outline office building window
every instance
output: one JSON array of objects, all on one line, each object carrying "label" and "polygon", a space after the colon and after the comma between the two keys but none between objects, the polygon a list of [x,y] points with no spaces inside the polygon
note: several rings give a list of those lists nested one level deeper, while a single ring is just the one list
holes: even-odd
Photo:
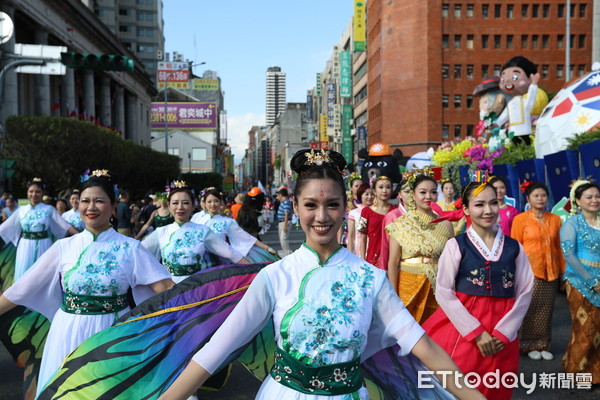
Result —
[{"label": "office building window", "polygon": [[574,19],[575,13],[576,4],[571,4],[570,7],[570,17]]},{"label": "office building window", "polygon": [[558,8],[557,12],[558,18],[563,18],[564,16],[565,5],[563,4],[558,4]]},{"label": "office building window", "polygon": [[449,108],[449,95],[445,94],[443,94],[442,97],[442,107],[445,108]]},{"label": "office building window", "polygon": [[[131,32],[131,26],[129,25],[120,25],[119,28],[119,32]],[[140,36],[139,31],[138,29],[138,36]]]},{"label": "office building window", "polygon": [[448,79],[449,77],[449,65],[447,64],[443,64],[442,67],[442,75],[443,79]]},{"label": "office building window", "polygon": [[513,35],[507,35],[506,40],[506,48],[508,49],[512,49],[513,47]]},{"label": "office building window", "polygon": [[542,35],[542,48],[547,49],[549,48],[549,35]]},{"label": "office building window", "polygon": [[466,106],[468,109],[472,109],[473,107],[473,95],[467,95],[466,98]]},{"label": "office building window", "polygon": [[454,137],[456,138],[460,138],[461,136],[461,125],[454,125]]},{"label": "office building window", "polygon": [[482,48],[489,48],[489,35],[485,34],[486,35],[482,35]]},{"label": "office building window", "polygon": [[580,34],[578,37],[578,48],[582,49],[585,48],[586,35],[584,34]]},{"label": "office building window", "polygon": [[532,18],[538,18],[539,16],[539,5],[537,4],[533,4],[532,7]]},{"label": "office building window", "polygon": [[542,65],[542,67],[541,74],[542,78],[548,78],[549,74],[549,65]]},{"label": "office building window", "polygon": [[137,12],[136,19],[139,21],[143,21],[145,18],[145,13],[141,12]]},{"label": "office building window", "polygon": [[192,148],[192,152],[191,156],[193,161],[203,161],[207,160],[207,149],[205,148]]},{"label": "office building window", "polygon": [[573,77],[574,77],[574,72],[575,68],[574,64],[571,64],[569,70],[569,79]]},{"label": "office building window", "polygon": [[580,64],[578,67],[578,76],[583,76],[585,73],[585,66],[584,64]]},{"label": "office building window", "polygon": [[528,35],[521,35],[521,48],[523,48],[523,49],[528,47]]},{"label": "office building window", "polygon": [[535,49],[538,48],[539,35],[532,35],[532,37],[531,48]]},{"label": "office building window", "polygon": [[454,78],[456,79],[460,79],[461,77],[461,72],[462,66],[460,65],[454,65]]},{"label": "office building window", "polygon": [[586,4],[580,4],[579,7],[579,17],[581,18],[585,18],[586,16]]},{"label": "office building window", "polygon": [[496,76],[500,76],[501,70],[501,65],[499,64],[495,64],[494,67],[494,75]]},{"label": "office building window", "polygon": [[474,78],[473,77],[474,65],[472,64],[468,64],[466,68],[466,77],[470,79]]},{"label": "office building window", "polygon": [[462,104],[462,95],[458,94],[456,95],[454,95],[454,108],[461,108]]},{"label": "office building window", "polygon": [[528,17],[529,5],[525,4],[524,3],[521,7],[521,16],[522,18],[526,18]]},{"label": "office building window", "polygon": [[466,17],[469,18],[473,18],[474,16],[474,4],[467,4]]},{"label": "office building window", "polygon": [[557,48],[563,48],[564,46],[564,35],[557,35]]},{"label": "office building window", "polygon": [[557,67],[557,72],[556,77],[559,78],[563,78],[564,76],[564,65],[560,64],[558,64]]},{"label": "office building window", "polygon": [[507,7],[507,18],[511,19],[514,18],[514,5],[510,4],[508,4]]},{"label": "office building window", "polygon": [[570,48],[573,49],[574,47],[575,39],[575,35],[570,35]]},{"label": "office building window", "polygon": [[501,48],[501,35],[494,35],[494,48],[497,49]]},{"label": "office building window", "polygon": [[454,7],[454,17],[457,18],[461,18],[462,5],[460,4],[456,4]]},{"label": "office building window", "polygon": [[181,149],[177,148],[169,148],[168,150],[168,154],[176,156],[179,156],[180,152],[178,151]]},{"label": "office building window", "polygon": [[448,48],[449,46],[449,35],[445,34],[442,37],[442,48]]},{"label": "office building window", "polygon": [[454,47],[457,48],[461,48],[461,35],[454,35]]},{"label": "office building window", "polygon": [[442,139],[448,139],[449,137],[449,126],[447,125],[442,125]]},{"label": "office building window", "polygon": [[543,4],[542,9],[542,17],[545,18],[549,18],[550,16],[550,4]]},{"label": "office building window", "polygon": [[494,7],[494,17],[497,18],[501,18],[501,14],[502,6],[501,4],[495,4]]},{"label": "office building window", "polygon": [[482,7],[482,18],[488,18],[489,16],[489,5],[485,4],[483,4]]},{"label": "office building window", "polygon": [[151,13],[146,13],[146,21],[151,22],[153,21],[153,14]]},{"label": "office building window", "polygon": [[467,130],[466,135],[469,136],[473,136],[474,125],[467,125]]},{"label": "office building window", "polygon": [[447,4],[443,4],[442,7],[442,17],[447,19],[449,10],[449,5]]},{"label": "office building window", "polygon": [[125,16],[129,15],[129,10],[124,8],[119,8],[119,15],[121,16]]},{"label": "office building window", "polygon": [[474,35],[467,35],[466,46],[467,49],[473,49],[474,45]]},{"label": "office building window", "polygon": [[489,76],[489,65],[486,64],[482,64],[481,67],[481,74],[482,78],[485,78]]}]

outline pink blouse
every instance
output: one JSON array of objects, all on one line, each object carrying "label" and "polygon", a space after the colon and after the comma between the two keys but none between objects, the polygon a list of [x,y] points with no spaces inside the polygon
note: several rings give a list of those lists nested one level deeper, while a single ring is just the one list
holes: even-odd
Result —
[{"label": "pink blouse", "polygon": [[[476,337],[475,333],[483,331],[481,324],[465,307],[457,297],[454,288],[455,281],[462,255],[456,239],[452,238],[447,243],[439,259],[436,292],[436,300],[461,335],[472,339]],[[491,334],[507,343],[515,340],[523,319],[529,307],[533,288],[533,276],[530,264],[523,247],[519,243],[520,251],[516,261],[515,282],[515,302],[512,308],[498,323]],[[484,258],[490,261],[497,261],[500,257],[502,252],[497,250],[504,242],[504,235],[500,229],[497,233],[493,247],[491,251],[471,226],[465,233]]]},{"label": "pink blouse", "polygon": [[382,226],[383,228],[381,234],[381,254],[378,262],[376,266],[381,269],[386,270],[388,269],[389,251],[389,242],[390,238],[385,229],[385,227],[394,221],[399,218],[407,212],[401,203],[399,203],[397,208],[387,213],[384,218]]},{"label": "pink blouse", "polygon": [[506,207],[499,209],[498,223],[502,231],[505,235],[510,236],[511,232],[512,224],[514,218],[519,213],[518,209],[510,205],[506,204]]}]

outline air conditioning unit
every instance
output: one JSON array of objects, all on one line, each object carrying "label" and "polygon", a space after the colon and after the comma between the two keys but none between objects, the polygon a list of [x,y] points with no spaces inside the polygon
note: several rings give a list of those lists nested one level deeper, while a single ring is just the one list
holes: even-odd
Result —
[{"label": "air conditioning unit", "polygon": [[158,61],[162,61],[163,59],[163,51],[161,50],[157,50],[156,55],[156,57]]}]

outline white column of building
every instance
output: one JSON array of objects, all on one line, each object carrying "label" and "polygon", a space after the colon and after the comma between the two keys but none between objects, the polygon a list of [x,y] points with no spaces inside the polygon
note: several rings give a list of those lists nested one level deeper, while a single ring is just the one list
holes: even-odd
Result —
[{"label": "white column of building", "polygon": [[111,126],[112,124],[111,102],[110,83],[110,78],[107,76],[103,76],[101,83],[101,96],[100,100],[101,104],[100,118],[100,122],[106,126]]},{"label": "white column of building", "polygon": [[88,120],[91,115],[95,115],[95,95],[94,76],[94,72],[90,70],[84,70],[83,75],[84,104],[80,105],[83,107],[79,111],[80,114],[86,112]]},{"label": "white column of building", "polygon": [[114,124],[116,129],[122,131],[125,138],[125,113],[124,94],[124,90],[122,86],[117,86],[115,90],[116,90],[115,101],[115,119]]},{"label": "white column of building", "polygon": [[[4,85],[2,93],[2,104],[0,105],[2,113],[2,117],[0,121],[4,122],[6,117],[12,115],[18,115],[18,88],[17,75],[14,68],[5,72],[4,81]],[[14,53],[14,46],[16,42],[15,35],[13,34],[12,38],[7,42],[0,46],[2,52],[7,52]],[[14,21],[14,8],[6,4],[6,2],[0,2],[0,10],[7,14]],[[1,66],[4,66],[11,59],[5,59]]]},{"label": "white column of building", "polygon": [[[34,77],[35,86],[34,115],[39,116],[49,116],[51,113],[50,86],[50,76],[46,74],[36,74]],[[46,31],[36,30],[34,36],[35,43],[45,45],[48,43],[48,34]],[[51,102],[53,103],[59,99],[55,99]]]},{"label": "white column of building", "polygon": [[75,92],[75,84],[74,69],[67,67],[65,73],[61,78],[61,116],[65,116],[68,117],[70,112],[76,107]]},{"label": "white column of building", "polygon": [[592,24],[593,22],[592,33],[592,63],[596,62],[600,62],[600,0],[594,0],[593,5],[593,17]]}]

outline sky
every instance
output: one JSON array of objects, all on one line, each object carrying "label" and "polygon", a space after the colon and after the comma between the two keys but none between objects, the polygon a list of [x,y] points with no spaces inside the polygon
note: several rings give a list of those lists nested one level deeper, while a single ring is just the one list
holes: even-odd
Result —
[{"label": "sky", "polygon": [[174,50],[195,63],[206,62],[194,69],[194,74],[200,76],[206,70],[216,71],[221,80],[228,120],[228,141],[235,156],[235,164],[239,163],[248,145],[248,133],[252,125],[265,125],[265,105],[266,71],[269,66],[279,66],[286,75],[286,92],[287,102],[306,102],[306,91],[314,87],[317,73],[324,70],[333,48],[339,41],[353,15],[353,0],[307,0],[303,1],[287,0],[163,0],[165,51],[172,54]]}]

